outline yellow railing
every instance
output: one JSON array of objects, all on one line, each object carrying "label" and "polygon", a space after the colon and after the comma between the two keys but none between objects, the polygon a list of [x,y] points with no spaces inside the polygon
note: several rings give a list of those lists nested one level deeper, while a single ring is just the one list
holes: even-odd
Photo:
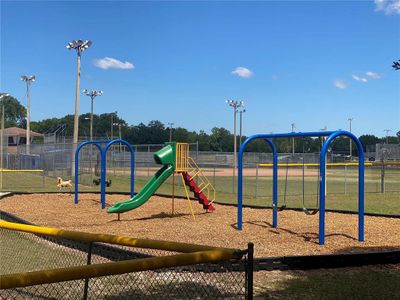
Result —
[{"label": "yellow railing", "polygon": [[30,170],[32,169],[22,169],[18,170],[10,169],[0,169],[0,172],[4,172],[5,173],[9,172],[10,173],[22,172],[31,173],[40,172],[44,172],[44,170],[36,169]]},{"label": "yellow railing", "polygon": [[[347,162],[343,163],[327,163],[326,166],[336,167],[345,166],[357,166],[360,164],[357,162]],[[278,167],[301,167],[304,165],[301,163],[278,163]],[[364,166],[368,167],[371,166],[382,166],[382,162],[378,161],[374,161],[376,162],[364,162]],[[386,166],[400,166],[400,162],[394,161],[385,161],[383,164]],[[318,163],[305,163],[304,166],[307,167],[318,167],[321,165]],[[274,165],[271,163],[262,163],[257,165],[260,167],[271,167]]]},{"label": "yellow railing", "polygon": [[187,172],[188,168],[189,148],[189,144],[185,143],[177,143],[176,146],[176,164],[175,171],[178,173]]},{"label": "yellow railing", "polygon": [[[358,164],[357,162],[354,162],[350,163],[327,163],[326,166],[358,166]],[[301,167],[304,165],[301,163],[278,163],[278,167]],[[304,166],[307,167],[318,167],[321,165],[318,163],[305,163]],[[271,167],[274,165],[271,163],[262,163],[257,166],[261,167]],[[370,166],[374,165],[370,162],[367,162],[363,164],[366,166]]]},{"label": "yellow railing", "polygon": [[143,248],[159,249],[168,251],[183,252],[188,252],[174,255],[170,255],[161,257],[155,257],[89,265],[20,273],[3,275],[0,276],[0,289],[6,289],[59,282],[114,275],[170,267],[199,264],[210,262],[217,262],[229,260],[233,258],[239,258],[240,252],[234,249],[212,247],[182,243],[129,238],[128,237],[104,234],[95,234],[71,231],[13,223],[4,221],[0,221],[0,228],[5,229],[68,239],[87,242],[99,242]]},{"label": "yellow railing", "polygon": [[214,187],[209,180],[203,173],[203,171],[196,163],[191,157],[188,157],[188,172],[191,177],[192,180],[196,178],[198,179],[198,186],[200,189],[200,191],[204,193],[207,197],[210,202],[210,204],[214,202],[216,198],[216,191]]}]

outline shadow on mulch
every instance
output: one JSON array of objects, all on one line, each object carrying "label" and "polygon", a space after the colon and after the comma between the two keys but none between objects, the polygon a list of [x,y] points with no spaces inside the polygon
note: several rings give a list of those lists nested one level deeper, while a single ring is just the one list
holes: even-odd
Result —
[{"label": "shadow on mulch", "polygon": [[[282,233],[278,231],[282,231],[290,234],[294,236],[302,237],[304,241],[309,242],[316,244],[319,244],[318,237],[318,233],[312,232],[295,232],[291,230],[281,227],[277,228],[273,228],[271,223],[264,221],[245,221],[247,222],[243,222],[243,223],[261,227],[266,228],[268,228],[270,232],[274,234],[279,235]],[[327,234],[324,236],[328,237],[333,236],[342,236],[352,240],[357,241],[358,239],[354,237],[347,234],[339,233],[335,233],[331,234]],[[230,225],[233,229],[238,229],[237,224],[238,223],[234,223]]]},{"label": "shadow on mulch", "polygon": [[[151,216],[139,218],[135,218],[116,220],[112,220],[109,222],[113,222],[132,221],[141,221],[157,219],[164,219],[171,218],[169,219],[184,217],[191,217],[191,214],[189,213],[177,213],[171,214],[173,213],[166,213],[162,212],[160,213],[151,215]],[[205,212],[203,213],[196,213],[196,217],[198,215],[208,214]]]}]

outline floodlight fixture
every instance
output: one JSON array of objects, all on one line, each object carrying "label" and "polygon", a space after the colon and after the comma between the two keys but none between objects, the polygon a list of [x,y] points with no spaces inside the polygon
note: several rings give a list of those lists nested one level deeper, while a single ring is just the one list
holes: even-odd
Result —
[{"label": "floodlight fixture", "polygon": [[82,92],[87,96],[89,96],[91,100],[91,104],[90,121],[90,140],[93,140],[93,114],[94,98],[98,96],[102,96],[103,92],[104,91],[98,90],[94,90],[90,91],[86,89],[85,88]]},{"label": "floodlight fixture", "polygon": [[73,40],[69,42],[68,43],[66,47],[66,48],[70,50],[73,49],[77,50],[80,53],[84,51],[89,48],[92,44],[93,43],[89,40],[84,41],[82,40]]}]

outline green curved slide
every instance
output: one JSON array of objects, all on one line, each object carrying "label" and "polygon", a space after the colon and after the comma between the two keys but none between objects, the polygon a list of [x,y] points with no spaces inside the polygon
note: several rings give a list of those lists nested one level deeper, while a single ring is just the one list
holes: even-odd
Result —
[{"label": "green curved slide", "polygon": [[106,211],[109,213],[121,213],[129,211],[137,208],[147,202],[149,199],[157,190],[168,177],[174,173],[175,169],[175,161],[176,145],[175,143],[171,143],[154,154],[154,158],[157,163],[164,166],[156,172],[150,179],[142,189],[132,198],[126,201],[120,202],[111,207]]}]

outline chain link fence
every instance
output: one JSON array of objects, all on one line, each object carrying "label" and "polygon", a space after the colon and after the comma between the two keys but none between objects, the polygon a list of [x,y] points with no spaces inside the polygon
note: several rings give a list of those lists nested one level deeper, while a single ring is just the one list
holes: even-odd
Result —
[{"label": "chain link fence", "polygon": [[[235,258],[213,262],[183,264],[178,262],[182,254],[178,252],[144,248],[139,248],[96,242],[83,242],[58,236],[56,237],[0,228],[0,299],[162,299],[251,299],[252,291],[252,275],[253,269],[252,252],[249,260],[249,251],[238,251]],[[42,275],[43,283],[3,289],[2,285],[7,281],[4,276],[11,276],[18,277],[21,272],[35,272],[44,271]],[[104,264],[106,264],[106,274],[94,276],[72,280],[66,280],[79,266],[91,265],[95,268],[99,266],[100,273]],[[129,271],[115,274],[116,264],[123,262],[132,263],[139,262],[147,259],[145,268],[135,272]],[[151,267],[153,258],[172,257],[176,262],[170,267]],[[57,270],[63,271],[64,279],[49,283],[45,282],[48,276],[60,278]],[[198,253],[191,254],[196,261],[202,255]],[[10,220],[12,216],[2,214],[2,218]],[[32,282],[32,277],[24,282]],[[70,272],[62,268],[71,268]]]},{"label": "chain link fence", "polygon": [[[20,174],[16,181],[14,174],[3,174],[3,190],[10,191],[56,191],[55,180],[58,176],[66,180],[71,179],[72,151],[72,144],[60,143],[39,144],[31,144],[31,154],[28,158],[24,158],[24,149],[22,145],[15,163],[10,163],[10,158],[4,160],[5,168],[20,169],[24,166],[44,170],[39,174]],[[280,164],[300,164],[300,166],[286,168],[282,165],[279,169],[279,195],[293,197],[302,197],[303,193],[310,198],[318,194],[318,180],[319,172],[317,167],[304,166],[304,172],[301,164],[319,164],[319,153],[279,153],[278,160]],[[190,144],[190,156],[194,158],[216,189],[219,200],[231,202],[236,198],[236,173],[233,168],[233,153],[225,152],[210,152],[198,151],[198,143]],[[367,166],[365,170],[365,193],[387,193],[400,192],[400,169],[398,165],[389,164],[397,161],[399,145],[377,145],[377,153],[366,153],[366,161],[370,158],[376,162],[381,158],[380,153],[386,152],[383,166]],[[272,163],[272,153],[252,153],[244,153],[244,196],[250,199],[268,198],[272,193],[271,167],[260,167],[260,164]],[[125,145],[113,144],[107,154],[107,177],[113,183],[107,188],[107,192],[129,192],[130,163],[130,154]],[[79,161],[79,182],[82,186],[81,191],[99,191],[100,158],[98,149],[94,146],[88,145],[81,150]],[[135,191],[138,191],[159,168],[153,157],[154,153],[162,148],[165,144],[151,144],[147,145],[134,145],[135,155]],[[328,194],[338,194],[347,195],[357,193],[358,172],[356,166],[328,166]],[[337,163],[356,162],[358,158],[330,151],[327,158],[328,163]],[[158,192],[162,194],[171,194],[173,181],[170,177]],[[185,196],[183,187],[176,189],[177,196]],[[175,184],[179,187],[181,181],[176,179]]]}]

